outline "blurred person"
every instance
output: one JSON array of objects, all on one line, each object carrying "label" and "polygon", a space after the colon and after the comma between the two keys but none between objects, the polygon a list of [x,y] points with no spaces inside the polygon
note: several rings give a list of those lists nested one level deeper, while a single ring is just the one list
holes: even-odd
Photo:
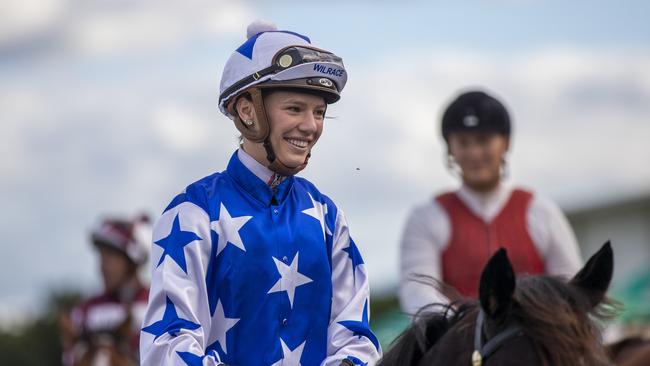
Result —
[{"label": "blurred person", "polygon": [[106,365],[136,365],[139,361],[139,334],[148,296],[148,289],[138,275],[138,269],[146,262],[151,242],[151,227],[149,218],[143,215],[133,220],[118,218],[109,218],[101,220],[91,231],[90,240],[97,252],[99,259],[100,271],[103,284],[103,292],[76,305],[71,311],[60,316],[59,323],[63,345],[63,365],[90,365],[96,357],[105,359]]},{"label": "blurred person", "polygon": [[368,279],[359,250],[351,238],[344,214],[334,202],[307,180],[295,176],[306,167],[312,150],[322,133],[327,105],[338,101],[348,78],[341,58],[328,51],[313,47],[308,37],[291,31],[281,31],[269,23],[257,21],[248,26],[247,39],[231,56],[223,69],[219,102],[219,109],[234,122],[241,135],[239,148],[231,157],[226,169],[191,184],[172,200],[155,225],[152,253],[152,288],[141,336],[142,365],[373,365],[380,356],[379,342],[369,327],[369,294]]},{"label": "blurred person", "polygon": [[[566,218],[556,204],[537,193],[505,183],[506,155],[510,148],[511,124],[508,112],[501,102],[485,92],[472,90],[460,94],[447,108],[442,117],[442,134],[447,146],[448,168],[459,178],[461,185],[458,189],[437,195],[414,208],[407,219],[401,241],[399,301],[403,311],[413,315],[423,306],[434,303],[448,303],[450,295],[441,290],[450,286],[463,297],[477,298],[481,270],[492,254],[501,247],[506,248],[517,274],[547,274],[571,276],[580,268],[581,260],[575,236]],[[434,282],[442,282],[443,286],[432,286]]]}]

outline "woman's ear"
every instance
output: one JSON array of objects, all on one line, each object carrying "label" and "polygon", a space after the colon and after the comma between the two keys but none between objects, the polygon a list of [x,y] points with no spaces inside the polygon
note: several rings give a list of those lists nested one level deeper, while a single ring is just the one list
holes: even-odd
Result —
[{"label": "woman's ear", "polygon": [[255,121],[256,119],[255,110],[254,105],[251,99],[248,95],[243,95],[236,100],[235,105],[235,110],[237,114],[242,121]]}]

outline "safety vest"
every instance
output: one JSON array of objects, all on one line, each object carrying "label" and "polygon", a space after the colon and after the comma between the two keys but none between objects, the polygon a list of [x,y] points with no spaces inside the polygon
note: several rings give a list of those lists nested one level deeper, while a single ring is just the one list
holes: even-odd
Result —
[{"label": "safety vest", "polygon": [[471,211],[462,201],[455,192],[445,193],[435,198],[446,212],[450,220],[451,232],[449,242],[442,254],[442,278],[445,283],[452,286],[464,296],[474,298],[478,298],[478,289],[481,273],[483,268],[491,256],[501,247],[505,248],[516,274],[539,274],[544,272],[545,265],[532,240],[527,228],[526,213],[529,205],[533,197],[532,193],[516,188],[501,211],[491,222],[487,223]]}]

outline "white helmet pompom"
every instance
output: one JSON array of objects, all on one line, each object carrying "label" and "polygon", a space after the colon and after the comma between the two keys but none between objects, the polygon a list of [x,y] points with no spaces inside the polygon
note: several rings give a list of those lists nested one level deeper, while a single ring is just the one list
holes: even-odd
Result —
[{"label": "white helmet pompom", "polygon": [[259,19],[257,19],[247,26],[247,39],[257,34],[262,32],[273,31],[277,31],[278,29],[274,23],[270,21]]}]

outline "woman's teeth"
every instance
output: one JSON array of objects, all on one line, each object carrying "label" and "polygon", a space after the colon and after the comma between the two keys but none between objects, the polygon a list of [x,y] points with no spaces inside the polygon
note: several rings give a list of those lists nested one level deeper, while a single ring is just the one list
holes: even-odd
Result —
[{"label": "woman's teeth", "polygon": [[293,145],[297,147],[304,148],[308,146],[308,142],[303,140],[291,139],[286,139],[286,141]]}]

